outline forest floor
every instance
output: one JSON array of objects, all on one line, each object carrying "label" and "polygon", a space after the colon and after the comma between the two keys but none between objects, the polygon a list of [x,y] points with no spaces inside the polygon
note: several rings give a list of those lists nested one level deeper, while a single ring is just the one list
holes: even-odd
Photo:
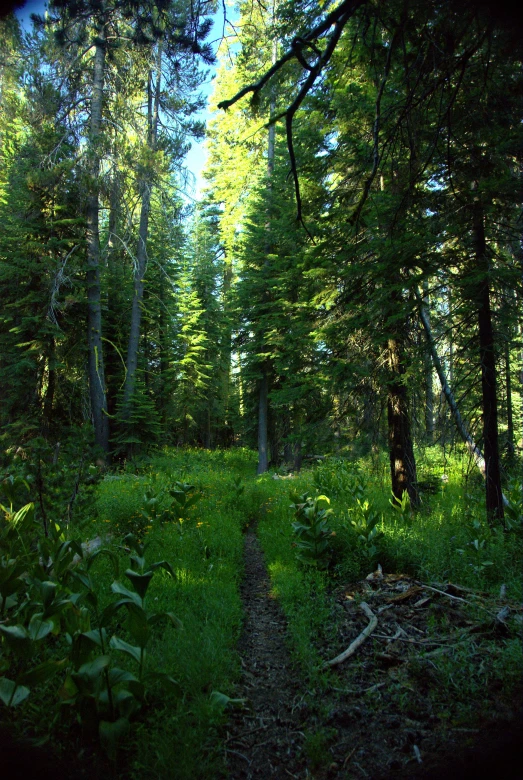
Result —
[{"label": "forest floor", "polygon": [[[505,620],[518,616],[517,605],[487,602],[487,595],[449,585],[436,589],[402,575],[387,575],[379,571],[348,588],[338,588],[335,593],[339,646],[324,648],[327,659],[335,656],[356,638],[369,622],[360,605],[362,600],[370,605],[379,622],[373,634],[338,669],[337,687],[327,684],[322,691],[309,691],[292,662],[286,644],[286,621],[274,596],[255,528],[251,525],[245,532],[245,573],[241,591],[246,616],[238,648],[243,673],[234,696],[246,701],[231,710],[224,741],[225,759],[229,777],[235,780],[255,778],[405,778],[471,778],[486,774],[498,778],[523,777],[521,698],[502,699],[494,685],[480,693],[481,707],[471,700],[469,716],[456,720],[452,699],[460,694],[447,688],[434,662],[463,646],[470,664],[480,662],[481,654],[489,651],[489,643],[502,642],[506,633]],[[440,687],[442,702],[434,693]],[[444,697],[450,698],[446,711]],[[434,613],[442,618],[434,622]]]}]

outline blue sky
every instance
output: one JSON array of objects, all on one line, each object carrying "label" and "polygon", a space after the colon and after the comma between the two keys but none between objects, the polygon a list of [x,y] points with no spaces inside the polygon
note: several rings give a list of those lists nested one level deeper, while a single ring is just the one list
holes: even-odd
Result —
[{"label": "blue sky", "polygon": [[[186,165],[196,179],[194,189],[190,188],[188,195],[195,199],[199,197],[203,183],[201,173],[206,161],[205,142],[197,143],[193,141],[191,149],[186,157]],[[28,0],[23,8],[16,11],[16,15],[25,29],[31,29],[30,13],[44,14],[46,6],[45,0]],[[209,36],[209,40],[214,43],[212,48],[217,49],[223,28],[223,6],[219,2],[217,11],[214,17],[215,21],[214,27]],[[211,66],[206,82],[200,89],[208,99],[213,87],[212,80],[215,73],[215,68]],[[232,7],[227,7],[227,15],[235,21],[237,18],[237,14]],[[206,110],[201,113],[201,118],[206,120],[212,115]]]}]

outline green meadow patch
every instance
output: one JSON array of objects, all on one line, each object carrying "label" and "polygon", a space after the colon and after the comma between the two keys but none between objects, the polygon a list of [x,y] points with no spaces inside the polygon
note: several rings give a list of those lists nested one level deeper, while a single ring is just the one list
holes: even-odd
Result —
[{"label": "green meadow patch", "polygon": [[[289,648],[315,712],[305,751],[311,766],[323,763],[330,737],[324,729],[321,696],[336,689],[337,672],[324,667],[330,653],[337,648],[345,613],[338,593],[357,586],[380,565],[382,571],[437,584],[452,582],[493,597],[502,589],[510,605],[521,599],[521,526],[515,522],[507,532],[487,524],[482,509],[481,486],[465,476],[462,459],[440,462],[436,452],[426,451],[421,470],[422,507],[415,513],[390,501],[379,461],[328,459],[292,478],[256,477],[256,454],[245,450],[166,450],[106,476],[98,486],[89,525],[82,525],[82,538],[67,540],[58,524],[47,538],[37,530],[32,507],[5,506],[1,540],[2,649],[0,679],[3,720],[16,733],[29,733],[38,740],[48,739],[59,757],[89,746],[95,764],[109,777],[170,778],[204,778],[218,777],[224,770],[221,737],[240,668],[236,645],[243,621],[239,586],[243,573],[243,530],[254,523],[264,552],[272,589],[287,618]],[[438,697],[442,686],[456,691],[451,719],[471,717],[485,681],[510,695],[521,670],[520,646],[509,625],[501,642],[491,641],[488,661],[479,666],[465,643],[432,664],[435,683],[429,691],[435,709],[444,706]],[[399,679],[390,695],[404,708],[405,685],[412,685],[417,673],[414,663],[409,680]],[[434,632],[440,631],[441,613],[434,612]],[[362,673],[356,658],[353,673]]]}]

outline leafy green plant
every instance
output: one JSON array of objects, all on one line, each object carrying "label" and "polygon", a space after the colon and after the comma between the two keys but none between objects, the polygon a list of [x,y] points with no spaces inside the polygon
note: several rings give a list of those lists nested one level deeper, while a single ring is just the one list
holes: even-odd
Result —
[{"label": "leafy green plant", "polygon": [[356,506],[349,510],[350,514],[354,515],[354,519],[351,520],[351,524],[357,536],[359,546],[365,557],[369,562],[375,559],[378,549],[376,543],[385,535],[376,527],[382,518],[380,514],[370,504],[368,500],[363,500],[356,498]]},{"label": "leafy green plant", "polygon": [[521,531],[523,527],[523,490],[520,478],[514,477],[509,483],[507,491],[507,502],[505,506],[505,526],[507,530],[514,530]]},{"label": "leafy green plant", "polygon": [[56,522],[64,526],[74,523],[78,527],[92,511],[94,500],[94,490],[102,475],[101,469],[93,464],[95,453],[90,440],[90,434],[87,428],[75,428],[64,441],[53,446],[43,437],[35,437],[25,446],[23,459],[14,459],[9,467],[9,472],[2,481],[2,491],[4,495],[11,489],[11,500],[16,497],[16,504],[22,503],[22,493],[27,494],[27,499],[34,503],[36,517],[42,525],[44,533],[48,533],[49,526]]},{"label": "leafy green plant", "polygon": [[472,520],[472,531],[474,538],[468,542],[464,548],[457,549],[457,552],[464,557],[467,563],[473,570],[476,574],[480,574],[486,569],[494,565],[494,561],[488,560],[489,538],[489,533],[483,529],[482,524],[477,520]]},{"label": "leafy green plant", "polygon": [[411,519],[412,513],[410,498],[408,492],[405,490],[402,495],[401,499],[393,494],[391,499],[388,500],[393,509],[400,515],[401,519],[405,522]]},{"label": "leafy green plant", "polygon": [[[154,628],[160,621],[167,621],[179,629],[181,623],[171,612],[153,613],[146,609],[146,594],[155,571],[161,568],[174,578],[174,573],[168,561],[160,561],[150,564],[146,563],[145,554],[147,547],[130,534],[123,540],[130,550],[130,567],[124,572],[132,588],[127,587],[118,581],[113,582],[111,590],[118,598],[99,613],[98,602],[91,580],[84,572],[76,575],[86,588],[86,599],[95,611],[98,627],[92,631],[87,619],[88,630],[77,631],[71,638],[73,664],[69,668],[62,690],[63,703],[73,706],[79,711],[83,726],[91,731],[97,728],[101,740],[110,754],[114,755],[117,742],[129,731],[131,718],[145,702],[148,686],[159,680],[165,685],[176,688],[178,683],[169,675],[147,667],[147,650]],[[127,612],[126,628],[133,644],[115,635],[109,639],[108,630],[114,616],[123,607]],[[136,663],[136,674],[113,666],[111,650],[121,653]],[[87,566],[91,564],[93,556],[89,557]]]},{"label": "leafy green plant", "polygon": [[324,463],[317,467],[313,475],[313,483],[316,489],[320,493],[327,493],[334,496],[350,495],[355,499],[358,497],[363,498],[365,490],[365,483],[360,473],[358,464],[337,458],[333,458],[328,460]]},{"label": "leafy green plant", "polygon": [[192,508],[201,498],[201,492],[196,492],[196,487],[191,484],[177,481],[172,488],[169,489],[169,494],[173,500],[169,510],[168,515],[179,524],[181,531],[184,523],[191,517],[189,513]]},{"label": "leafy green plant", "polygon": [[313,497],[306,493],[302,495],[291,494],[292,503],[290,507],[294,510],[295,520],[292,525],[295,538],[294,545],[297,557],[302,563],[322,569],[329,565],[330,557],[330,544],[329,539],[334,533],[328,522],[328,518],[332,513],[331,508],[321,508],[320,503],[330,504],[330,499],[324,495]]},{"label": "leafy green plant", "polygon": [[[102,548],[86,553],[79,542],[65,539],[60,524],[49,525],[47,535],[38,535],[39,525],[35,519],[34,507],[31,503],[18,510],[2,505],[4,516],[0,525],[0,699],[7,707],[17,707],[29,696],[32,689],[46,682],[60,670],[65,671],[65,679],[58,693],[50,723],[57,718],[59,709],[70,705],[87,733],[97,732],[108,753],[114,756],[118,740],[128,732],[131,718],[145,702],[148,687],[158,681],[176,688],[176,682],[168,675],[148,667],[146,650],[156,624],[166,620],[178,628],[181,622],[170,612],[152,613],[146,609],[146,594],[155,571],[161,568],[174,577],[170,564],[164,560],[147,565],[145,554],[147,547],[130,534],[124,540],[130,553],[130,566],[125,572],[130,588],[115,580],[110,589],[117,599],[101,610],[91,574],[92,564],[102,555],[108,555],[118,575],[118,558],[112,551]],[[126,630],[133,644],[109,632],[116,613],[123,608],[127,611]],[[124,654],[137,664],[136,674],[113,665],[113,652]],[[43,640],[60,635],[66,640],[65,648],[61,642],[57,651]],[[36,535],[36,544],[26,546],[25,539]]]}]

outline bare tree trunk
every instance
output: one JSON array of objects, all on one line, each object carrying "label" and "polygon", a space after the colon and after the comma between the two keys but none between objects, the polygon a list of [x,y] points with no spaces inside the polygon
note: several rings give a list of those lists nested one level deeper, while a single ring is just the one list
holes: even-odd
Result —
[{"label": "bare tree trunk", "polygon": [[512,405],[512,386],[510,364],[510,339],[505,340],[504,353],[506,389],[507,428],[507,450],[509,457],[513,458],[515,454],[514,437],[514,425]]},{"label": "bare tree trunk", "polygon": [[162,276],[160,283],[160,309],[159,326],[160,348],[160,389],[159,393],[160,411],[160,417],[164,432],[167,422],[168,394],[169,360],[170,354],[168,336],[169,329],[165,307],[165,280]]},{"label": "bare tree trunk", "polygon": [[47,358],[47,386],[43,400],[42,417],[42,429],[44,436],[48,436],[51,429],[53,414],[54,397],[56,388],[56,368],[55,339],[51,336]]},{"label": "bare tree trunk", "polygon": [[280,440],[277,422],[277,417],[273,405],[268,405],[268,441],[270,457],[270,465],[277,468],[280,464],[279,451]]},{"label": "bare tree trunk", "polygon": [[[466,445],[473,458],[474,462],[484,478],[486,473],[485,460],[481,451],[468,431],[458,408],[446,376],[440,359],[437,350],[433,334],[424,310],[421,297],[417,291],[415,292],[418,303],[420,316],[435,369],[438,375],[439,380],[453,419],[459,434]],[[507,500],[503,495],[503,501],[505,505]]]},{"label": "bare tree trunk", "polygon": [[[144,281],[147,264],[147,249],[148,229],[151,203],[152,181],[150,170],[145,176],[141,184],[142,196],[136,263],[134,274],[134,292],[132,304],[130,329],[126,365],[126,375],[123,398],[123,409],[124,419],[128,419],[131,413],[132,401],[135,387],[141,324],[144,290]],[[156,148],[161,82],[161,60],[162,52],[161,45],[158,43],[154,105],[152,99],[152,74],[149,72],[148,87],[148,146],[153,152]]]},{"label": "bare tree trunk", "polygon": [[[262,363],[262,378],[260,383],[259,396],[258,441],[258,462],[257,473],[260,474],[268,470],[267,444],[268,434],[268,386],[269,384],[267,359]],[[268,136],[267,188],[270,191],[272,187],[272,177],[274,169],[275,151],[275,123],[269,126]],[[276,101],[273,89],[270,102],[270,118],[275,114]],[[277,55],[277,43],[274,39],[272,51],[272,64],[276,63]],[[266,245],[266,252],[269,253],[270,249],[270,240],[268,235]],[[270,217],[267,226],[267,231],[270,231]]]},{"label": "bare tree trunk", "polygon": [[503,520],[504,511],[499,454],[498,433],[495,353],[490,300],[489,278],[490,274],[485,235],[483,211],[480,202],[475,202],[474,207],[473,221],[474,241],[477,267],[481,275],[481,280],[478,291],[478,304],[479,348],[480,355],[483,410],[483,424],[486,500],[487,517],[492,520],[496,519]]},{"label": "bare tree trunk", "polygon": [[403,359],[403,349],[401,338],[396,337],[388,339],[388,361],[391,377],[388,384],[388,395],[387,408],[390,468],[391,472],[392,492],[397,499],[401,500],[403,493],[407,491],[413,508],[420,504],[417,486],[416,467],[411,434],[407,390],[404,380],[405,369]]},{"label": "bare tree trunk", "polygon": [[[119,217],[120,193],[117,174],[114,174],[110,185],[109,205],[108,235],[105,250],[105,264],[110,282],[106,294],[106,306],[109,313],[116,311],[117,307],[114,303],[118,298],[117,283],[115,284],[119,269],[118,262],[115,258],[116,241]],[[111,348],[107,352],[105,358],[106,394],[109,419],[116,413],[117,390],[121,383],[120,373],[121,369],[121,356],[111,344]],[[113,318],[109,317],[106,321],[106,333],[108,333],[108,342],[118,343],[118,333]]]},{"label": "bare tree trunk", "polygon": [[268,389],[268,382],[266,371],[262,376],[260,383],[259,398],[258,431],[258,459],[257,474],[265,473],[268,469],[267,438]]},{"label": "bare tree trunk", "polygon": [[291,441],[290,442],[288,438],[291,432],[291,425],[290,410],[287,409],[284,413],[283,418],[283,431],[284,445],[283,452],[284,460],[286,464],[291,464],[293,460],[293,449]]},{"label": "bare tree trunk", "polygon": [[[433,381],[433,367],[430,352],[425,349],[424,358],[425,382],[425,431],[428,444],[433,444],[434,432],[434,404]],[[430,323],[430,305],[428,289],[428,284],[425,280],[423,287],[423,303],[426,316]]]},{"label": "bare tree trunk", "polygon": [[100,266],[99,205],[100,152],[98,147],[101,128],[106,46],[104,25],[101,26],[95,47],[93,87],[91,102],[91,121],[90,125],[92,158],[90,190],[87,201],[87,272],[88,324],[88,362],[91,408],[96,444],[107,454],[109,447],[109,431],[105,382],[102,329]]}]

